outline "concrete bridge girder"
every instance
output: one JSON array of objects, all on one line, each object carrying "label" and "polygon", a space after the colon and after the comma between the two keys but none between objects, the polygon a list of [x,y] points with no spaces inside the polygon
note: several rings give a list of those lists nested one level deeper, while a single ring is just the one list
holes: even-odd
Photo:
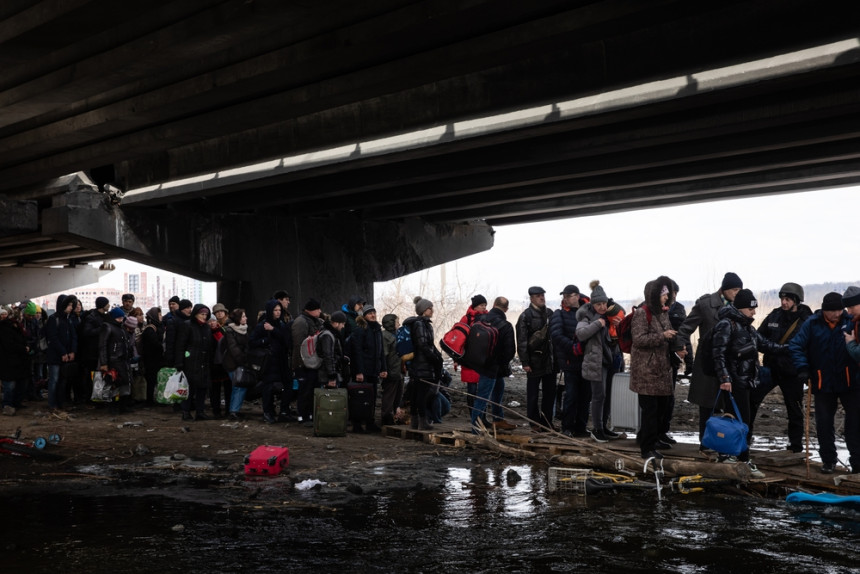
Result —
[{"label": "concrete bridge girder", "polygon": [[352,295],[358,293],[370,298],[373,282],[387,280],[469,255],[490,249],[493,243],[493,229],[484,222],[456,224],[435,224],[417,219],[402,221],[368,221],[349,214],[334,214],[327,217],[301,218],[261,214],[221,214],[195,213],[165,209],[125,208],[111,204],[103,193],[80,191],[56,196],[54,206],[42,212],[42,234],[104,252],[109,258],[123,258],[202,280],[219,282],[219,298],[229,305],[238,304],[249,311],[259,309],[278,288],[288,290],[299,308],[310,297],[320,300],[325,311],[333,311]]}]

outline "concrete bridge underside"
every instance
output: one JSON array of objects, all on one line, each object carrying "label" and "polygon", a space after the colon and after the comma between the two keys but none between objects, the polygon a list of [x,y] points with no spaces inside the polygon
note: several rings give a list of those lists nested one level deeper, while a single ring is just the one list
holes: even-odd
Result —
[{"label": "concrete bridge underside", "polygon": [[[18,269],[62,265],[71,268],[96,259],[123,257],[220,283],[224,297],[254,308],[276,288],[288,288],[297,300],[315,294],[331,304],[385,279],[491,248],[493,225],[561,218],[662,205],[855,184],[860,173],[858,3],[799,0],[697,3],[678,0],[643,2],[548,0],[544,2],[406,0],[293,2],[277,0],[56,1],[11,0],[0,7],[0,207],[7,215],[0,223],[0,268],[7,279]],[[129,192],[117,207],[102,190],[107,182]]]}]

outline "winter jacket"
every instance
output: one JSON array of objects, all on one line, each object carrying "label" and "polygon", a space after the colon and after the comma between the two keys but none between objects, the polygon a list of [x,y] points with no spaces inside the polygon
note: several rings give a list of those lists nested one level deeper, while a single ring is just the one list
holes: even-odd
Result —
[{"label": "winter jacket", "polygon": [[[713,328],[719,320],[718,315],[719,310],[728,304],[719,291],[711,294],[704,295],[697,300],[692,309],[678,330],[678,338],[686,345],[690,340],[692,333],[699,329],[699,345],[705,337],[710,335]],[[719,386],[715,376],[705,375],[700,359],[700,354],[697,347],[688,397],[689,401],[702,407],[711,408],[714,402],[715,390]]]},{"label": "winter jacket", "polygon": [[434,333],[431,319],[427,317],[409,317],[403,323],[410,331],[414,353],[414,357],[408,365],[409,372],[411,378],[429,380],[435,382],[441,377],[443,361],[441,354],[435,345]]},{"label": "winter jacket", "polygon": [[240,366],[245,366],[246,360],[249,336],[247,325],[238,325],[231,322],[226,325],[225,329],[224,351],[222,362],[222,367],[230,373]]},{"label": "winter jacket", "polygon": [[357,327],[357,320],[359,316],[357,312],[354,309],[356,304],[357,304],[362,300],[356,297],[352,297],[342,306],[341,310],[345,313],[347,321],[343,330],[343,339],[347,340]]},{"label": "winter jacket", "polygon": [[[671,326],[672,329],[677,331],[686,319],[687,315],[684,305],[679,302],[675,301],[670,303],[668,313]],[[685,341],[680,341],[687,353],[684,358],[685,370],[692,372],[693,366],[693,353],[692,344],[687,340]]]},{"label": "winter jacket", "polygon": [[188,322],[190,318],[185,316],[181,311],[177,310],[176,313],[172,312],[165,316],[163,322],[165,328],[163,349],[164,347],[164,360],[167,365],[171,365],[175,364],[176,335],[178,330],[184,324]]},{"label": "winter jacket", "polygon": [[584,347],[576,337],[576,329],[577,323],[576,314],[580,307],[567,308],[563,307],[554,312],[550,320],[549,330],[553,345],[557,364],[562,371],[574,371],[581,370],[584,353]]},{"label": "winter jacket", "polygon": [[797,335],[790,340],[789,347],[794,365],[798,372],[807,376],[811,379],[812,394],[826,393],[857,392],[858,386],[856,379],[858,370],[856,361],[849,356],[844,337],[845,330],[854,328],[851,316],[844,311],[835,327],[831,329],[824,317],[823,313],[820,309],[805,321]]},{"label": "winter jacket", "polygon": [[70,321],[69,316],[59,310],[49,317],[45,327],[46,336],[48,343],[48,348],[46,354],[46,362],[49,364],[61,364],[63,356],[68,354],[77,352],[77,334],[76,330]]},{"label": "winter jacket", "polygon": [[498,332],[498,337],[493,355],[488,363],[483,368],[479,370],[479,374],[490,378],[507,377],[511,375],[510,363],[516,354],[516,345],[513,325],[507,320],[504,312],[500,309],[494,307],[488,313],[479,315],[476,320],[492,325]]},{"label": "winter jacket", "polygon": [[[784,311],[781,307],[775,309],[769,314],[758,328],[758,332],[765,338],[771,341],[779,342],[791,328],[789,335],[783,343],[787,344],[799,331],[804,322],[812,315],[812,311],[807,305],[799,304],[796,311]],[[775,355],[771,354],[764,357],[763,364],[772,369],[773,376],[783,380],[796,379],[797,372],[789,352]]]},{"label": "winter jacket", "polygon": [[382,319],[383,352],[387,366],[388,373],[387,377],[389,381],[398,382],[402,380],[402,363],[401,358],[396,349],[396,315],[390,314],[386,314]]},{"label": "winter jacket", "polygon": [[133,334],[128,332],[121,324],[111,319],[102,324],[99,339],[99,352],[97,364],[98,367],[106,366],[109,370],[116,370],[118,375],[116,384],[125,385],[130,383],[130,363],[134,355],[133,344]]},{"label": "winter jacket", "polygon": [[316,352],[322,361],[320,368],[318,370],[318,381],[322,384],[333,381],[337,381],[339,374],[343,375],[345,362],[341,334],[328,322],[324,322],[324,326],[317,340]]},{"label": "winter jacket", "polygon": [[209,387],[211,382],[211,366],[215,343],[208,320],[202,323],[197,320],[196,315],[204,305],[198,304],[193,307],[191,320],[179,324],[176,333],[175,360],[174,365],[177,370],[185,372],[189,385],[194,388],[205,389]]},{"label": "winter jacket", "polygon": [[664,332],[672,329],[668,310],[664,310],[660,302],[662,288],[667,286],[671,292],[671,280],[666,277],[660,277],[655,281],[649,282],[646,287],[646,302],[632,313],[631,330],[632,344],[630,362],[630,390],[641,395],[658,396],[669,396],[673,394],[673,372],[670,360],[670,341],[664,336]]},{"label": "winter jacket", "polygon": [[[249,355],[252,349],[261,349],[268,352],[269,356],[265,371],[262,373],[261,382],[268,383],[285,383],[293,380],[291,367],[289,363],[289,350],[287,345],[291,338],[288,332],[289,327],[283,321],[274,318],[274,307],[282,305],[275,299],[270,299],[266,305],[265,318],[257,323],[249,338],[248,343]],[[265,330],[265,324],[271,325],[273,330]]]},{"label": "winter jacket", "polygon": [[378,322],[368,322],[362,316],[356,320],[357,327],[350,336],[351,346],[350,352],[352,373],[353,377],[361,373],[365,377],[377,378],[381,372],[387,371],[387,364],[383,348],[382,327]]},{"label": "winter jacket", "polygon": [[[478,383],[480,376],[478,372],[462,365],[460,378],[463,383]],[[479,316],[487,314],[488,310],[480,311],[476,311],[471,305],[467,310],[465,315],[460,320],[460,322],[471,326]]]},{"label": "winter jacket", "polygon": [[[766,339],[752,327],[753,319],[745,316],[733,306],[729,305],[719,310],[720,321],[715,325],[713,332],[713,357],[718,383],[728,382],[743,388],[754,388],[758,384],[759,352],[771,354],[779,353],[787,355],[788,349],[786,345],[780,345]],[[719,384],[713,390],[715,401]]]},{"label": "winter jacket", "polygon": [[323,326],[323,319],[316,318],[303,312],[290,324],[290,333],[292,344],[292,352],[291,365],[293,370],[304,368],[301,356],[300,348],[302,343],[308,336],[319,332]]},{"label": "winter jacket", "polygon": [[[523,367],[531,367],[530,377],[539,376],[556,372],[551,337],[548,326],[549,321],[552,315],[552,310],[547,307],[541,309],[531,304],[518,318],[516,326],[516,333],[517,351]],[[546,336],[542,345],[538,348],[529,348],[529,338],[543,327],[547,326]]]},{"label": "winter jacket", "polygon": [[[0,320],[0,381],[28,382],[30,378],[30,364],[25,335],[19,325],[11,319]],[[9,404],[13,403],[10,399]]]},{"label": "winter jacket", "polygon": [[144,327],[141,337],[141,351],[145,374],[150,375],[157,374],[159,370],[167,365],[164,356],[163,341],[164,343],[164,329],[163,324],[157,321],[157,314],[153,319],[147,314],[147,318],[151,322]]},{"label": "winter jacket", "polygon": [[102,326],[111,319],[109,315],[96,309],[92,309],[84,315],[78,328],[78,350],[77,357],[82,364],[88,366],[91,370],[95,367],[98,360],[100,347],[99,342]]},{"label": "winter jacket", "polygon": [[576,314],[577,323],[576,330],[577,339],[585,346],[582,367],[582,377],[588,381],[603,381],[603,370],[611,367],[614,360],[614,351],[612,343],[607,327],[598,321],[602,318],[606,322],[606,317],[597,313],[594,309],[593,304],[589,303],[580,307]]}]

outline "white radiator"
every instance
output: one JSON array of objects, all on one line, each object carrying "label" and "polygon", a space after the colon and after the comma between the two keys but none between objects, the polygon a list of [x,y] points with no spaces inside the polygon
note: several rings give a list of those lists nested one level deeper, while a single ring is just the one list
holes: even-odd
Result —
[{"label": "white radiator", "polygon": [[638,394],[629,390],[629,373],[616,373],[613,378],[611,397],[611,409],[610,414],[613,430],[624,429],[629,429],[634,431],[638,431],[640,424],[640,411],[638,403]]}]

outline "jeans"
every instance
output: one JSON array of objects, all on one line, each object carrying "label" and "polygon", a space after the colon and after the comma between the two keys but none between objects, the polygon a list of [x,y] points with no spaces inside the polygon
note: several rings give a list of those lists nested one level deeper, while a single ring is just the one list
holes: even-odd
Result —
[{"label": "jeans", "polygon": [[591,396],[591,385],[582,378],[581,369],[570,371],[563,371],[565,384],[562,425],[563,430],[581,433],[586,432]]},{"label": "jeans", "polygon": [[431,422],[440,423],[442,422],[442,417],[449,413],[451,409],[451,404],[447,397],[443,393],[439,392],[436,396],[435,400],[432,405],[430,411],[427,415]]},{"label": "jeans", "polygon": [[477,395],[475,399],[473,408],[471,412],[471,424],[473,428],[473,432],[476,432],[478,418],[483,417],[486,408],[491,395],[496,384],[496,378],[483,375],[481,375],[477,384]]},{"label": "jeans", "polygon": [[6,380],[2,380],[2,391],[3,395],[2,400],[2,406],[8,406],[15,407],[19,405],[19,401],[17,395],[17,388],[16,381]]},{"label": "jeans", "polygon": [[[228,411],[230,413],[238,413],[240,410],[247,393],[247,388],[243,387],[239,387],[234,385],[230,397]],[[234,380],[234,375],[235,371],[227,371],[231,382]]]},{"label": "jeans", "polygon": [[505,381],[504,377],[497,377],[490,396],[490,400],[492,401],[491,410],[494,420],[499,421],[504,419],[504,413],[502,405],[505,387]]},{"label": "jeans", "polygon": [[48,364],[48,407],[52,409],[57,408],[62,408],[65,395],[65,380],[61,380],[61,369],[62,365],[58,364]]},{"label": "jeans", "polygon": [[602,372],[602,379],[598,381],[590,381],[591,391],[591,412],[593,429],[601,431],[607,427],[607,423],[609,416],[610,403],[608,399],[607,387],[606,378],[607,380],[608,369],[604,368]]}]

